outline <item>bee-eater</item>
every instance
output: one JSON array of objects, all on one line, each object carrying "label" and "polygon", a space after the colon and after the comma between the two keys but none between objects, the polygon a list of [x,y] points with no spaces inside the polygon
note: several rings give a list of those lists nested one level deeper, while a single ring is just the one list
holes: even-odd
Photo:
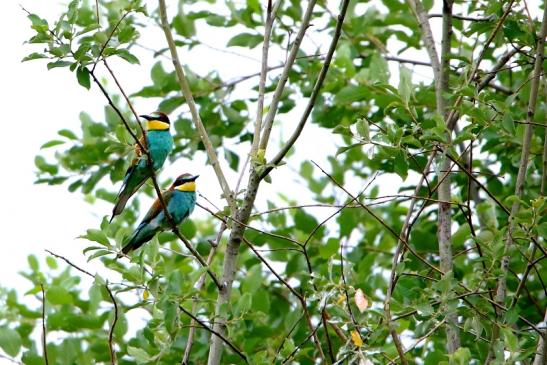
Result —
[{"label": "bee-eater", "polygon": [[[169,131],[170,125],[170,121],[166,114],[159,112],[155,112],[148,115],[141,115],[146,121],[147,132],[145,144],[143,138],[141,138],[141,144],[147,148],[152,159],[152,168],[156,172],[162,167],[166,159],[173,147],[173,139]],[[137,157],[127,171],[123,180],[123,184],[117,197],[110,221],[117,215],[121,213],[130,197],[137,191],[152,174],[148,161],[148,155],[141,150],[138,143],[135,148]]]},{"label": "bee-eater", "polygon": [[[168,190],[162,194],[166,207],[174,222],[177,226],[193,212],[196,202],[196,185],[195,181],[198,177],[186,173],[181,175],[176,179]],[[145,243],[153,238],[156,233],[166,230],[171,228],[167,218],[164,213],[162,205],[159,199],[156,199],[142,221],[129,238],[121,250],[125,254],[140,247]]]}]

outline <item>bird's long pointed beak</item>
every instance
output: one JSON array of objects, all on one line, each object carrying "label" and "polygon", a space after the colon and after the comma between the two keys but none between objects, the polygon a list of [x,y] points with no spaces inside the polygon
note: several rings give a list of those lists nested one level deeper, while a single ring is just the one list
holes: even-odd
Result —
[{"label": "bird's long pointed beak", "polygon": [[147,115],[139,115],[139,117],[141,117],[147,120],[149,120],[153,119],[151,116]]},{"label": "bird's long pointed beak", "polygon": [[189,180],[191,181],[195,181],[199,176],[200,175],[196,175],[194,176]]}]

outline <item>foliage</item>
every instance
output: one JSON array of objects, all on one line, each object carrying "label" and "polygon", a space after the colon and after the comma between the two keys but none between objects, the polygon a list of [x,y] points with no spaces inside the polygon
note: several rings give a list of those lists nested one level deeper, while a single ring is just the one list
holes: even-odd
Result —
[{"label": "foliage", "polygon": [[[436,110],[434,82],[416,82],[418,67],[403,60],[398,70],[392,65],[408,49],[423,49],[418,21],[405,1],[386,0],[374,3],[351,1],[334,59],[312,113],[312,127],[330,131],[338,153],[328,157],[327,175],[309,160],[296,167],[291,153],[286,159],[296,180],[306,186],[316,207],[302,207],[305,202],[280,183],[277,196],[257,196],[268,212],[253,211],[244,239],[237,262],[237,273],[229,304],[219,309],[228,316],[226,337],[254,364],[291,362],[310,365],[321,359],[314,333],[326,358],[363,364],[386,363],[400,355],[390,333],[384,308],[395,249],[419,175],[426,169],[426,183],[420,190],[408,237],[408,245],[396,265],[390,309],[393,329],[402,339],[411,363],[450,364],[484,363],[489,353],[493,363],[514,363],[533,358],[539,334],[530,326],[542,321],[547,304],[545,259],[546,207],[541,185],[545,184],[544,127],[532,128],[531,157],[523,196],[515,195],[537,38],[540,22],[529,20],[520,2],[504,18],[505,2],[475,1],[458,6],[459,12],[476,20],[454,19],[448,103],[460,117],[459,129],[448,142],[449,128]],[[179,364],[186,345],[193,307],[197,297],[197,317],[212,326],[218,289],[208,277],[199,291],[194,285],[205,272],[191,257],[184,256],[181,244],[172,233],[163,233],[127,260],[114,258],[138,216],[138,202],[127,207],[121,219],[109,225],[105,219],[82,235],[90,244],[83,252],[89,260],[100,261],[109,276],[119,277],[119,282],[107,282],[98,275],[91,279],[59,259],[29,257],[29,269],[24,274],[35,287],[21,298],[15,290],[0,290],[0,348],[11,357],[21,356],[23,364],[43,364],[44,353],[37,335],[41,330],[41,308],[45,305],[49,363],[62,364],[114,363],[108,353],[111,344],[119,364]],[[131,51],[147,28],[160,18],[154,3],[145,7],[141,1],[99,1],[98,21],[94,2],[72,0],[56,22],[28,14],[36,34],[28,42],[46,50],[28,55],[24,60],[47,59],[47,68],[65,67],[84,88],[96,90],[93,78],[102,58],[119,57],[134,65],[140,63]],[[116,191],[102,187],[121,180],[132,153],[132,138],[111,106],[106,106],[103,120],[94,120],[82,111],[80,131],[62,130],[42,147],[56,149],[53,161],[37,155],[38,183],[65,184],[69,190],[112,202]],[[241,171],[253,138],[256,92],[236,93],[247,84],[227,82],[215,71],[200,76],[187,64],[185,70],[202,119],[217,152],[234,171]],[[262,45],[266,8],[257,0],[242,2],[197,0],[178,3],[178,14],[170,19],[177,47],[189,50],[202,45],[197,35],[212,27],[233,34],[225,46],[244,52]],[[174,121],[175,149],[171,161],[204,153],[203,145],[192,124],[172,65],[159,60],[169,50],[158,44],[156,64],[150,70],[152,84],[144,86],[132,98],[161,98],[157,108],[169,113]],[[448,143],[447,155],[452,156],[453,271],[441,275],[430,267],[439,265],[436,209],[441,157],[427,170],[429,153]],[[292,120],[298,103],[310,96],[323,62],[324,49],[301,48],[280,101],[279,120]],[[283,1],[272,34],[272,49],[283,50],[302,21],[305,1]],[[507,297],[499,309],[493,302],[509,223],[508,211],[515,200],[520,201],[510,254]],[[183,224],[182,232],[206,257],[222,223],[215,216]],[[331,38],[337,21],[323,0],[314,9],[310,38]],[[461,348],[452,354],[446,353],[445,319],[454,312],[458,316]],[[210,333],[198,325],[190,362],[206,363]],[[519,49],[484,90],[477,87],[502,55],[515,47]],[[501,28],[484,54],[478,75],[469,75],[484,41],[500,24]],[[220,274],[228,236],[222,235],[211,269]],[[545,87],[539,96],[533,123],[545,123]],[[243,363],[242,358],[226,346],[221,363]],[[272,95],[280,75],[274,68],[266,83],[267,97]],[[399,187],[394,195],[384,196],[377,177]],[[234,228],[227,208],[214,213]],[[258,255],[270,262],[284,282],[274,275]],[[351,198],[343,186],[360,186]],[[128,316],[139,316],[141,324],[129,324]],[[130,121],[129,107],[122,106],[122,114]],[[127,104],[119,96],[112,97],[116,105]],[[434,2],[422,1],[428,11]]]}]

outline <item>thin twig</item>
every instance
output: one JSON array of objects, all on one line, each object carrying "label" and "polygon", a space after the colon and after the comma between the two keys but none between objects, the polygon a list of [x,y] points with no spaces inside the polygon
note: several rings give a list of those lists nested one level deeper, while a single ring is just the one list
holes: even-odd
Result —
[{"label": "thin twig", "polygon": [[[465,16],[453,14],[452,17],[456,19],[461,20],[476,22],[486,22],[491,21],[494,19],[490,17],[478,18]],[[429,19],[430,18],[434,18],[443,17],[443,14],[428,14]]]},{"label": "thin twig", "polygon": [[319,339],[313,330],[313,324],[312,326],[311,316],[307,308],[306,301],[304,297],[299,293],[284,279],[275,270],[269,263],[244,236],[242,238],[243,242],[254,252],[257,257],[280,282],[294,295],[298,298],[304,312],[304,316],[307,320],[307,324],[313,332],[314,342],[317,349],[321,355],[322,359],[324,356]]},{"label": "thin twig", "polygon": [[95,278],[95,275],[92,274],[84,269],[81,268],[74,264],[66,258],[57,254],[52,252],[52,251],[46,249],[45,251],[51,255],[64,261],[69,265],[79,271],[93,278]]},{"label": "thin twig", "polygon": [[[118,321],[119,313],[118,305],[115,297],[109,287],[108,283],[105,283],[104,286],[110,297],[114,306],[114,319],[112,324],[109,330],[108,343],[109,351],[112,365],[115,365],[117,362],[116,354],[114,349],[113,338],[115,327]],[[46,249],[45,251],[51,255],[57,258],[62,260],[70,266],[84,274],[92,278],[96,277],[88,271],[80,267],[73,263],[65,257],[57,254],[51,251]]]},{"label": "thin twig", "polygon": [[46,339],[47,335],[46,324],[45,311],[46,301],[46,297],[43,284],[41,283],[40,282],[40,287],[42,295],[42,310],[41,314],[42,324],[42,343],[44,360],[46,365],[49,365],[48,353],[47,348],[47,343]]},{"label": "thin twig", "polygon": [[[358,200],[356,200],[359,205],[393,235],[404,243],[407,249],[417,258],[428,267],[438,273],[442,273],[439,269],[431,264],[415,251],[415,249],[409,245],[406,239],[398,234],[386,223],[379,217],[368,207]],[[328,173],[316,163],[313,160],[312,163],[316,166],[337,186],[342,190],[351,198],[355,198],[346,188],[336,181],[333,176]]]},{"label": "thin twig", "polygon": [[[115,32],[118,28],[123,20],[133,11],[131,10],[130,10],[123,14],[123,15],[118,21],[113,28],[106,40],[101,48],[99,53],[94,62],[92,68],[89,73],[93,73],[95,71],[96,67],[102,56],[105,49],[112,38]],[[97,10],[97,15],[98,13],[98,8]]]},{"label": "thin twig", "polygon": [[224,336],[221,333],[217,332],[212,328],[195,316],[189,311],[185,309],[182,305],[179,305],[179,309],[200,325],[204,329],[213,334],[219,337],[225,343],[240,357],[247,363],[248,363],[247,357],[229,340]]},{"label": "thin twig", "polygon": [[111,325],[109,330],[108,341],[109,351],[112,365],[116,365],[117,361],[116,353],[114,349],[113,340],[114,333],[116,325],[118,321],[118,305],[116,300],[112,292],[107,284],[105,282],[105,287],[107,291],[109,296],[111,299],[114,306],[114,319]]}]

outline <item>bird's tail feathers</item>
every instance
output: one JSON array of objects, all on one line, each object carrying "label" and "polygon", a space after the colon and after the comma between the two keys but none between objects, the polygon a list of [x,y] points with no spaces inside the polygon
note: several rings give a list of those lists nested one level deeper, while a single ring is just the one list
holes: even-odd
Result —
[{"label": "bird's tail feathers", "polygon": [[152,229],[148,229],[147,224],[143,223],[138,227],[122,249],[122,254],[127,254],[132,251],[137,249],[152,238],[156,232]]},{"label": "bird's tail feathers", "polygon": [[146,180],[146,177],[139,182],[131,189],[125,182],[118,194],[116,203],[113,209],[112,213],[112,217],[109,219],[111,223],[114,217],[122,213],[128,201],[135,192],[143,185]]}]

